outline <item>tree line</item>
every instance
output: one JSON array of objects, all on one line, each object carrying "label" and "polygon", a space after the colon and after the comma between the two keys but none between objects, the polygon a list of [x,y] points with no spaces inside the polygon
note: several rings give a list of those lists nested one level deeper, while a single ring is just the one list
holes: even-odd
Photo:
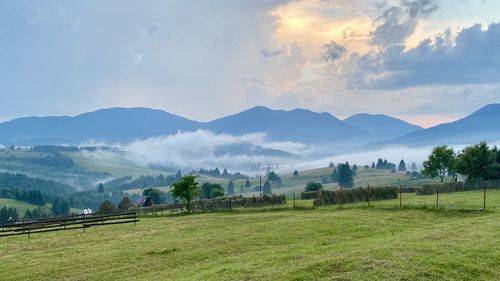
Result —
[{"label": "tree line", "polygon": [[459,152],[455,152],[453,148],[445,145],[434,147],[427,160],[423,164],[423,174],[435,178],[439,178],[443,183],[445,176],[452,176],[456,182],[458,174],[464,177],[465,182],[473,183],[500,179],[500,150],[496,147],[489,147],[485,141],[480,143],[466,147]]}]

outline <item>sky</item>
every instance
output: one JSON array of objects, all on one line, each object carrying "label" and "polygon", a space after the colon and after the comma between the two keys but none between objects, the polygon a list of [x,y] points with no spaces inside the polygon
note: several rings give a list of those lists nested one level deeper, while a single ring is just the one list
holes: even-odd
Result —
[{"label": "sky", "polygon": [[305,108],[321,112],[328,112],[340,118],[362,112],[387,114],[427,127],[462,117],[489,103],[500,103],[500,0],[328,0],[292,1],[279,0],[259,1],[234,0],[194,1],[128,1],[124,0],[52,1],[0,1],[0,122],[22,116],[73,115],[102,108],[120,106],[127,107],[142,106],[162,109],[194,120],[207,121],[259,105],[277,109]]}]

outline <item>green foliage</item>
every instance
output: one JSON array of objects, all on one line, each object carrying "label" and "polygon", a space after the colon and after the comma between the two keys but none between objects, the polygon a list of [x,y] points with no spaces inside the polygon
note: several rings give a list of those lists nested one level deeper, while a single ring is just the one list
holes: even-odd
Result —
[{"label": "green foliage", "polygon": [[64,200],[63,200],[58,197],[58,198],[55,199],[52,204],[52,210],[53,214],[58,216],[63,215],[68,215],[70,212],[70,207],[68,202]]},{"label": "green foliage", "polygon": [[99,209],[99,213],[103,213],[102,214],[114,212],[116,209],[116,208],[111,201],[107,200],[105,200],[101,205]]},{"label": "green foliage", "polygon": [[398,171],[406,172],[405,171],[407,170],[405,162],[402,158],[398,166]]},{"label": "green foliage", "polygon": [[8,209],[5,205],[4,207],[0,209],[0,222],[14,221],[19,219],[19,215],[17,209],[15,208],[9,207]]},{"label": "green foliage", "polygon": [[159,205],[164,203],[165,202],[165,198],[164,194],[161,190],[153,188],[148,188],[143,191],[143,195],[151,198],[154,203],[154,204]]},{"label": "green foliage", "polygon": [[485,142],[481,142],[481,143],[464,148],[458,155],[455,167],[457,172],[467,177],[468,182],[482,181],[490,179],[500,179],[500,164],[497,160],[498,151],[496,147],[491,150]]},{"label": "green foliage", "polygon": [[348,163],[346,161],[346,164],[341,164],[339,165],[338,174],[338,182],[340,187],[347,188],[353,187],[353,174],[351,168],[350,168]]},{"label": "green foliage", "polygon": [[270,195],[272,194],[272,191],[271,186],[268,180],[266,180],[265,184],[263,186],[263,191],[262,189],[263,194]]},{"label": "green foliage", "polygon": [[234,185],[233,181],[230,181],[228,184],[227,191],[227,195],[230,196],[234,195]]},{"label": "green foliage", "polygon": [[104,193],[104,185],[101,183],[99,183],[98,188],[98,193]]},{"label": "green foliage", "polygon": [[24,202],[36,205],[42,206],[46,204],[45,197],[39,190],[21,191],[20,191],[16,189],[4,189],[0,190],[0,198],[14,199],[18,201]]},{"label": "green foliage", "polygon": [[323,186],[321,183],[313,182],[308,182],[305,188],[306,193],[307,192],[316,191],[320,190]]},{"label": "green foliage", "polygon": [[296,169],[293,173],[294,176],[298,176],[299,174],[299,173]]},{"label": "green foliage", "polygon": [[419,195],[429,195],[436,194],[436,193],[439,188],[439,193],[449,193],[453,192],[464,191],[468,189],[465,186],[462,182],[447,182],[449,183],[431,184],[425,184],[421,187],[417,189],[416,194]]},{"label": "green foliage", "polygon": [[220,184],[216,183],[214,184],[206,182],[202,184],[201,189],[201,193],[200,195],[202,199],[210,199],[218,197],[224,196],[224,191],[223,187]]},{"label": "green foliage", "polygon": [[249,180],[247,179],[246,178],[245,187],[247,187],[247,188],[251,186],[251,184]]},{"label": "green foliage", "polygon": [[47,194],[56,194],[58,195],[68,193],[74,191],[74,188],[68,185],[57,182],[50,180],[44,180],[36,178],[31,178],[25,175],[21,174],[13,174],[0,172],[0,188],[6,188],[8,189],[15,188],[19,190],[38,190],[42,191]]},{"label": "green foliage", "polygon": [[455,159],[455,154],[453,148],[449,148],[448,146],[444,145],[442,146],[438,146],[434,147],[432,151],[427,160],[423,162],[423,169],[422,173],[433,178],[439,177],[442,182],[449,171],[453,170]]},{"label": "green foliage", "polygon": [[375,167],[377,169],[382,169],[389,170],[397,168],[395,167],[397,166],[393,163],[388,162],[386,159],[382,160],[383,159],[379,158]]},{"label": "green foliage", "polygon": [[172,185],[172,193],[175,197],[180,198],[186,201],[186,205],[188,213],[192,212],[191,211],[191,201],[199,195],[199,188],[194,176],[188,175],[181,178],[181,180],[177,182]]}]

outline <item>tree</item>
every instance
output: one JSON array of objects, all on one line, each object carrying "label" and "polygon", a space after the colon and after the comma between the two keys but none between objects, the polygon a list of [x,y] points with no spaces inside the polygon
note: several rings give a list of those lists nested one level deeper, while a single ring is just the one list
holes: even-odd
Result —
[{"label": "tree", "polygon": [[450,148],[445,145],[441,145],[443,146],[438,146],[434,147],[432,151],[427,160],[423,162],[423,174],[429,176],[433,178],[438,177],[440,178],[441,182],[443,182],[445,176],[447,175],[448,171],[453,169],[455,158],[455,154],[453,148]]},{"label": "tree", "polygon": [[299,174],[299,173],[296,169],[293,173],[294,176],[298,176]]},{"label": "tree", "polygon": [[398,166],[398,171],[402,171],[405,172],[406,170],[406,165],[403,159],[402,158]]},{"label": "tree", "polygon": [[195,177],[191,175],[186,175],[188,176],[183,176],[180,180],[172,185],[172,194],[176,197],[180,198],[186,201],[186,206],[188,213],[191,213],[191,201],[199,195],[199,189],[198,184],[195,180]]},{"label": "tree", "polygon": [[231,196],[234,195],[234,185],[233,181],[229,181],[227,189],[227,195]]},{"label": "tree", "polygon": [[121,210],[129,210],[130,208],[134,208],[135,206],[129,198],[130,197],[126,196],[119,202],[118,207],[118,209]]},{"label": "tree", "polygon": [[68,215],[70,212],[70,208],[68,202],[63,200],[58,197],[53,201],[52,207],[53,208],[51,208],[54,215]]},{"label": "tree", "polygon": [[379,158],[376,165],[376,169],[384,169],[384,161],[380,158]]},{"label": "tree", "polygon": [[495,173],[495,155],[494,150],[490,150],[486,142],[481,142],[481,143],[464,148],[459,154],[457,158],[456,165],[456,171],[460,174],[466,176],[468,182],[481,181],[488,180],[486,179],[494,178],[493,174]]},{"label": "tree", "polygon": [[415,162],[413,162],[410,169],[411,169],[412,172],[416,172],[418,170],[417,166]]},{"label": "tree", "polygon": [[338,182],[338,173],[336,168],[334,168],[332,174],[330,176],[331,180],[333,183]]},{"label": "tree", "polygon": [[270,184],[268,180],[266,180],[265,184],[264,184],[262,192],[263,192],[263,194],[271,195],[272,193],[271,185]]},{"label": "tree", "polygon": [[331,168],[335,167],[335,164],[332,162],[329,163],[329,168]]},{"label": "tree", "polygon": [[246,178],[245,187],[247,187],[247,188],[251,186],[251,184],[248,178],[247,180]]},{"label": "tree", "polygon": [[349,166],[347,162],[346,164],[341,164],[338,173],[338,182],[340,187],[353,187],[353,178],[352,171]]},{"label": "tree", "polygon": [[143,195],[147,197],[151,197],[152,201],[157,205],[163,204],[165,200],[165,197],[162,191],[158,189],[150,188],[148,188],[143,191]]},{"label": "tree", "polygon": [[374,169],[376,168],[375,164],[376,163],[372,162],[371,168]]},{"label": "tree", "polygon": [[323,187],[321,183],[313,182],[308,182],[305,188],[305,191],[309,192],[316,191],[317,191]]},{"label": "tree", "polygon": [[201,198],[206,199],[210,199],[218,197],[224,196],[224,191],[223,187],[219,184],[214,184],[206,182],[202,184],[201,189]]},{"label": "tree", "polygon": [[99,183],[98,188],[98,193],[104,193],[104,187],[103,183]]},{"label": "tree", "polygon": [[115,211],[116,208],[115,207],[110,200],[105,200],[101,205],[99,209],[99,213],[109,213]]}]

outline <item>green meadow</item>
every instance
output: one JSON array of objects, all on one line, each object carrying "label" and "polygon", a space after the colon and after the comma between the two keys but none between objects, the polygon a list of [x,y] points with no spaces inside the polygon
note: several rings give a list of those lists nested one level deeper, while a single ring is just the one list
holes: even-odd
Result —
[{"label": "green meadow", "polygon": [[[369,208],[362,204],[313,208],[311,201],[296,201],[306,208],[296,209],[287,208],[258,210],[238,210],[227,212],[174,216],[143,217],[137,225],[121,225],[91,228],[84,232],[75,230],[36,234],[29,239],[24,236],[0,238],[0,280],[263,280],[500,280],[500,191],[488,190],[487,212],[473,211],[482,207],[482,191],[440,194],[443,210],[432,210],[435,196],[416,196],[412,194],[402,194],[407,206],[399,210],[399,200],[373,202]],[[465,211],[457,211],[462,206]]]}]

